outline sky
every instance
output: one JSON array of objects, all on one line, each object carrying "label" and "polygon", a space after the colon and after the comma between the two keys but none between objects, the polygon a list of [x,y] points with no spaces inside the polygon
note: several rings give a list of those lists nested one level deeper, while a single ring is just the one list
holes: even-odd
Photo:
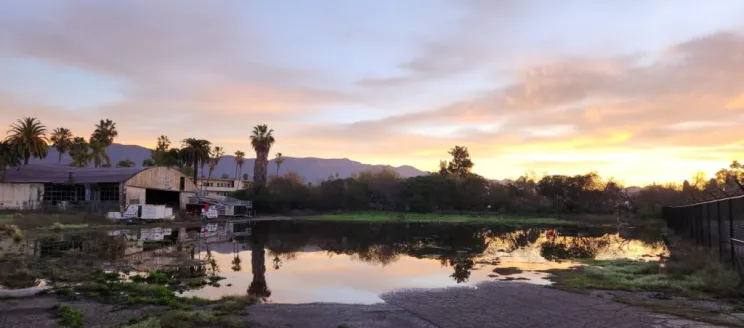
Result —
[{"label": "sky", "polygon": [[646,0],[593,1],[589,0],[388,0],[366,1],[330,0],[158,0],[95,1],[89,0],[6,0],[0,8],[0,127],[26,116],[38,117],[48,128],[67,127],[77,135],[88,136],[99,119],[116,121],[120,143],[152,147],[160,134],[175,142],[190,137],[207,139],[231,153],[238,149],[251,153],[249,137],[253,125],[269,124],[277,140],[272,151],[291,157],[348,158],[370,164],[411,165],[423,170],[434,170],[454,145],[467,146],[474,162],[473,172],[495,179],[514,178],[528,171],[553,174],[580,174],[592,170],[630,184],[682,181],[699,170],[711,174],[744,154],[744,1]]}]

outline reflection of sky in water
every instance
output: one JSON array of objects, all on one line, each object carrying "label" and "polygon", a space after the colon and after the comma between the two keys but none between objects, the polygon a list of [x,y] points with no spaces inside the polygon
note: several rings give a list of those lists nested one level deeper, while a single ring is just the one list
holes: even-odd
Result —
[{"label": "reflection of sky in water", "polygon": [[[334,254],[331,258],[325,251],[296,253],[296,259],[284,260],[282,266],[276,271],[272,266],[272,257],[267,250],[266,261],[266,281],[272,293],[269,301],[279,303],[332,302],[343,303],[370,303],[381,302],[379,294],[396,289],[409,288],[433,288],[459,285],[449,276],[452,272],[452,268],[442,266],[438,260],[426,259],[417,259],[403,255],[397,261],[386,266],[354,260],[351,256]],[[225,295],[245,294],[252,279],[250,251],[241,251],[240,255],[242,268],[241,272],[235,272],[231,270],[233,254],[212,253],[221,270],[219,274],[227,279],[220,281],[221,287],[216,288],[207,286],[199,290],[187,292],[183,294],[211,298],[218,298]]]},{"label": "reflection of sky in water", "polygon": [[[473,285],[483,281],[511,278],[524,279],[531,283],[548,284],[545,273],[536,271],[542,270],[567,268],[578,264],[571,261],[553,262],[541,257],[540,245],[548,241],[545,232],[541,232],[535,241],[516,247],[510,235],[492,238],[485,252],[472,259],[475,263],[467,282],[458,284],[451,276],[454,270],[452,266],[443,266],[438,259],[419,259],[403,254],[397,255],[397,259],[386,265],[359,260],[355,255],[334,254],[308,247],[303,251],[296,252],[292,258],[281,255],[282,264],[278,270],[273,268],[274,253],[265,250],[266,281],[271,294],[268,302],[283,303],[332,302],[341,303],[370,303],[381,302],[379,294],[398,289],[415,288],[434,288]],[[220,281],[221,287],[205,287],[198,290],[185,292],[184,295],[205,297],[214,299],[225,295],[246,294],[252,278],[250,249],[239,251],[242,267],[240,272],[231,271],[234,255],[229,251],[233,247],[228,243],[212,245],[213,255],[220,269],[219,275],[227,279]],[[624,258],[641,259],[664,252],[663,246],[650,247],[637,240],[622,239],[616,234],[608,234],[601,237],[587,238],[594,241],[601,240],[603,246],[596,249],[596,259]],[[519,267],[523,272],[506,276],[492,272],[496,268]],[[584,239],[567,236],[559,236],[553,242],[570,244]]]}]

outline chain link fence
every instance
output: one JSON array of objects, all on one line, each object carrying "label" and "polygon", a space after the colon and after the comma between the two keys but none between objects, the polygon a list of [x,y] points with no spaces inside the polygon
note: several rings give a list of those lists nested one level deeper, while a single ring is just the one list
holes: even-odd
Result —
[{"label": "chain link fence", "polygon": [[718,255],[720,260],[730,266],[744,279],[744,196],[737,196],[728,198],[686,205],[664,207],[662,211],[663,218],[674,232],[699,246],[714,250]]},{"label": "chain link fence", "polygon": [[0,200],[0,212],[4,212],[8,213],[19,212],[50,213],[83,213],[103,216],[112,211],[121,211],[121,207],[118,201],[30,201],[8,201]]}]

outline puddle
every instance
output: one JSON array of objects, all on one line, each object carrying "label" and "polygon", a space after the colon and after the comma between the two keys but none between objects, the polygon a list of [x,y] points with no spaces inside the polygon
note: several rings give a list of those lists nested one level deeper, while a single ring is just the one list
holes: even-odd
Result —
[{"label": "puddle", "polygon": [[189,276],[218,276],[226,278],[215,283],[184,291],[183,295],[216,299],[223,296],[251,294],[263,298],[265,302],[284,303],[331,302],[340,303],[375,303],[383,301],[377,295],[399,289],[473,286],[479,282],[493,280],[510,280],[544,285],[550,283],[544,270],[572,267],[582,258],[607,259],[620,258],[643,259],[667,252],[655,232],[609,229],[517,229],[510,227],[467,224],[429,224],[397,223],[375,224],[282,221],[264,222],[212,224],[189,228],[122,229],[98,232],[88,236],[64,233],[41,240],[27,239],[24,245],[16,247],[17,251],[40,257],[78,255],[95,256],[101,263],[101,267],[112,271],[147,272],[155,270],[176,271]]}]

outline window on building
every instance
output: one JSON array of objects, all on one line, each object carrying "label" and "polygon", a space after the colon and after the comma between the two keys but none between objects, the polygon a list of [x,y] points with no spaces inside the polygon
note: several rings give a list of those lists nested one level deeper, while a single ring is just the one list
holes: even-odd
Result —
[{"label": "window on building", "polygon": [[45,201],[49,201],[53,203],[61,201],[85,201],[85,189],[84,185],[78,184],[45,184],[43,197]]},{"label": "window on building", "polygon": [[119,201],[119,183],[104,183],[98,185],[99,193],[99,201]]}]

